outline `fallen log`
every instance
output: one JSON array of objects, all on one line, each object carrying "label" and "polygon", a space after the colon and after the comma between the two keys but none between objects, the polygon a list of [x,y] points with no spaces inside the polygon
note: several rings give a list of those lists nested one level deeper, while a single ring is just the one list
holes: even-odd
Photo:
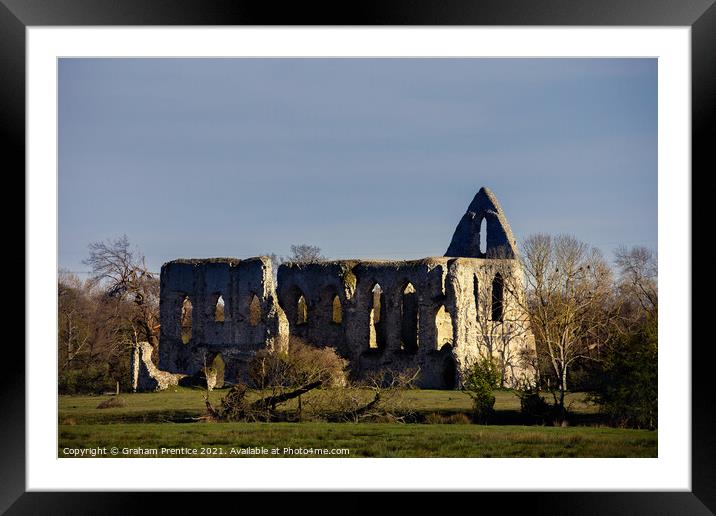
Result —
[{"label": "fallen log", "polygon": [[269,396],[253,402],[250,407],[258,410],[270,406],[272,410],[275,410],[276,405],[297,397],[321,386],[323,382],[319,380],[301,387],[293,391],[276,395]]}]

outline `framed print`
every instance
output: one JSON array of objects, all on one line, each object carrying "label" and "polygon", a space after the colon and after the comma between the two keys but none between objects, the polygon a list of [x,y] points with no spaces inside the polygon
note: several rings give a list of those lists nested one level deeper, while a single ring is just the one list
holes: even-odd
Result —
[{"label": "framed print", "polygon": [[172,503],[201,508],[216,491],[467,491],[526,507],[549,503],[549,513],[710,513],[715,508],[713,422],[709,401],[710,348],[692,336],[692,178],[713,163],[707,137],[714,111],[716,9],[710,0],[685,4],[562,2],[529,3],[362,4],[352,16],[314,7],[271,12],[247,3],[26,2],[2,0],[3,140],[26,182],[26,348],[9,347],[4,402],[3,508],[10,514],[135,512],[140,491],[203,491],[196,499],[172,498]]}]

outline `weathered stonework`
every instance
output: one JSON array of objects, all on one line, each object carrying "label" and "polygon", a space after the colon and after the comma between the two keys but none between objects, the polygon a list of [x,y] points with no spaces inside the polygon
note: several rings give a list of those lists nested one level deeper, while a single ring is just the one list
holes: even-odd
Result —
[{"label": "weathered stonework", "polygon": [[159,370],[152,361],[151,357],[153,349],[151,345],[147,342],[141,342],[134,346],[131,360],[132,382],[133,391],[159,391],[164,390],[172,386],[176,386],[185,375],[180,373],[175,374]]},{"label": "weathered stonework", "polygon": [[[515,258],[517,254],[517,245],[503,212],[496,198],[488,188],[482,187],[475,196],[457,227],[445,256],[454,256],[480,258],[487,258],[497,256],[501,258]],[[486,250],[480,250],[480,229],[483,219],[486,223]]]},{"label": "weathered stonework", "polygon": [[[269,258],[176,260],[161,267],[161,311],[160,368],[169,372],[194,375],[220,355],[225,364],[226,381],[245,380],[245,365],[259,349],[286,349],[290,333],[314,345],[333,347],[350,362],[352,376],[359,379],[372,371],[388,368],[398,370],[420,366],[419,386],[426,388],[458,388],[466,367],[480,355],[507,356],[517,356],[535,351],[525,314],[515,297],[523,295],[520,289],[510,289],[510,295],[503,295],[503,284],[518,285],[521,273],[514,238],[500,207],[492,193],[483,187],[477,194],[456,229],[446,256],[409,261],[328,261],[310,264],[284,263],[278,269],[276,287]],[[528,374],[520,360],[510,358],[505,381],[509,386]],[[182,339],[182,305],[187,297],[192,305],[191,337]],[[224,300],[224,322],[213,320],[219,296]],[[486,249],[480,250],[480,222],[486,219]],[[252,297],[260,308],[260,319],[250,314]],[[500,351],[495,340],[505,343]]]},{"label": "weathered stonework", "polygon": [[[242,260],[228,258],[188,260],[176,260],[162,265],[160,280],[160,309],[161,329],[159,353],[159,368],[166,371],[194,375],[213,362],[219,353],[225,365],[225,378],[234,381],[245,376],[245,365],[259,349],[285,349],[288,341],[288,322],[276,299],[271,260],[265,257]],[[190,300],[192,307],[191,335],[186,344],[182,337],[181,319],[182,305],[185,299]],[[214,316],[219,296],[224,300],[224,321],[216,321]],[[261,315],[255,321],[251,321],[250,306],[255,295]]]},{"label": "weathered stonework", "polygon": [[[399,370],[411,367],[420,367],[419,385],[424,388],[453,388],[459,384],[465,367],[478,357],[483,329],[476,310],[484,295],[476,294],[474,287],[476,278],[478,289],[490,289],[496,271],[519,273],[517,261],[507,268],[503,260],[437,257],[411,261],[392,262],[372,261],[336,261],[311,264],[282,264],[278,271],[278,300],[288,316],[290,332],[315,345],[335,347],[350,362],[353,376],[359,378],[371,371],[387,368]],[[525,321],[514,316],[520,306],[505,299],[503,321],[487,324],[502,325],[507,321]],[[339,323],[332,321],[333,301],[337,295],[342,307],[342,319]],[[382,291],[379,317],[375,317],[374,304],[376,284]],[[509,374],[508,383],[527,373],[516,363]],[[298,309],[300,297],[306,300],[307,316],[304,323]],[[528,350],[529,342],[525,339],[515,345]]]}]

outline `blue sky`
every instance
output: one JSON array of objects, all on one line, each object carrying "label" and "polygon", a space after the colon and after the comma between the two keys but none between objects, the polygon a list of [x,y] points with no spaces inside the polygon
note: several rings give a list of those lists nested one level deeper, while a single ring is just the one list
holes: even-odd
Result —
[{"label": "blue sky", "polygon": [[125,235],[145,253],[150,269],[158,271],[163,262],[180,257],[249,256],[271,253],[288,254],[291,244],[306,243],[320,246],[327,257],[408,259],[443,255],[462,214],[481,185],[489,186],[500,201],[518,241],[535,232],[568,233],[602,249],[608,258],[618,244],[657,247],[657,61],[653,59],[61,59],[59,66],[59,266],[83,272],[88,242]]}]

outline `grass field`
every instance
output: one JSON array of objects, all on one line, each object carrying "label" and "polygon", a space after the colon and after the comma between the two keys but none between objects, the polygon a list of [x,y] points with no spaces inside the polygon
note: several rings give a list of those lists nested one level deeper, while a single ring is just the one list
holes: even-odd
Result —
[{"label": "grass field", "polygon": [[[191,419],[204,415],[203,391],[178,387],[175,391],[122,395],[125,407],[98,409],[97,405],[108,397],[88,396],[60,396],[58,457],[70,456],[64,449],[97,448],[104,449],[107,457],[114,446],[118,457],[137,456],[213,456],[234,457],[257,456],[299,456],[283,449],[349,449],[348,457],[655,457],[657,453],[657,432],[588,426],[553,427],[543,426],[453,424],[345,423],[306,422],[296,423],[217,423],[195,422]],[[404,392],[396,402],[402,407],[408,406],[422,417],[438,414],[445,417],[470,411],[471,399],[459,391],[412,390]],[[511,392],[497,391],[494,421],[499,423],[519,417],[519,399]],[[594,421],[598,410],[577,393],[570,395],[569,403],[576,420]],[[324,401],[320,394],[304,397],[304,410],[308,411]],[[226,391],[211,392],[211,402],[217,404]],[[278,447],[278,453],[255,454],[260,447],[269,450]],[[178,449],[177,455],[162,452],[161,448]],[[136,452],[157,449],[157,455]]]},{"label": "grass field", "polygon": [[[284,452],[284,448],[346,448],[350,453],[341,457],[656,457],[657,432],[586,427],[541,427],[423,424],[367,423],[203,423],[171,424],[151,423],[144,424],[81,425],[60,427],[59,456],[64,457],[63,448],[118,447],[120,457],[132,456],[137,453],[122,452],[123,448],[136,449],[182,448],[197,449],[197,456],[207,457],[210,452],[225,457],[243,457],[246,448],[264,447],[268,449],[279,447],[278,457],[296,456]],[[157,456],[171,456],[160,452]],[[177,456],[189,456],[186,452]]]},{"label": "grass field", "polygon": [[[59,423],[77,424],[184,422],[204,414],[205,408],[203,398],[204,390],[178,387],[174,390],[155,393],[139,393],[122,395],[125,407],[97,410],[97,404],[109,397],[87,396],[59,396]],[[468,414],[471,409],[471,398],[462,391],[430,390],[416,390],[403,391],[395,402],[402,408],[409,408],[419,414],[441,413],[446,415],[460,413]],[[499,423],[518,414],[520,409],[520,399],[511,391],[496,391],[495,422]],[[582,393],[568,394],[567,404],[577,420],[593,421],[597,414],[597,407],[586,402]],[[312,408],[326,403],[324,392],[314,391],[303,396],[304,411],[310,416]],[[210,392],[210,401],[217,406],[227,390],[223,389]],[[288,411],[295,411],[297,400],[283,404],[283,408]],[[372,395],[368,390],[361,392],[367,402]]]}]

